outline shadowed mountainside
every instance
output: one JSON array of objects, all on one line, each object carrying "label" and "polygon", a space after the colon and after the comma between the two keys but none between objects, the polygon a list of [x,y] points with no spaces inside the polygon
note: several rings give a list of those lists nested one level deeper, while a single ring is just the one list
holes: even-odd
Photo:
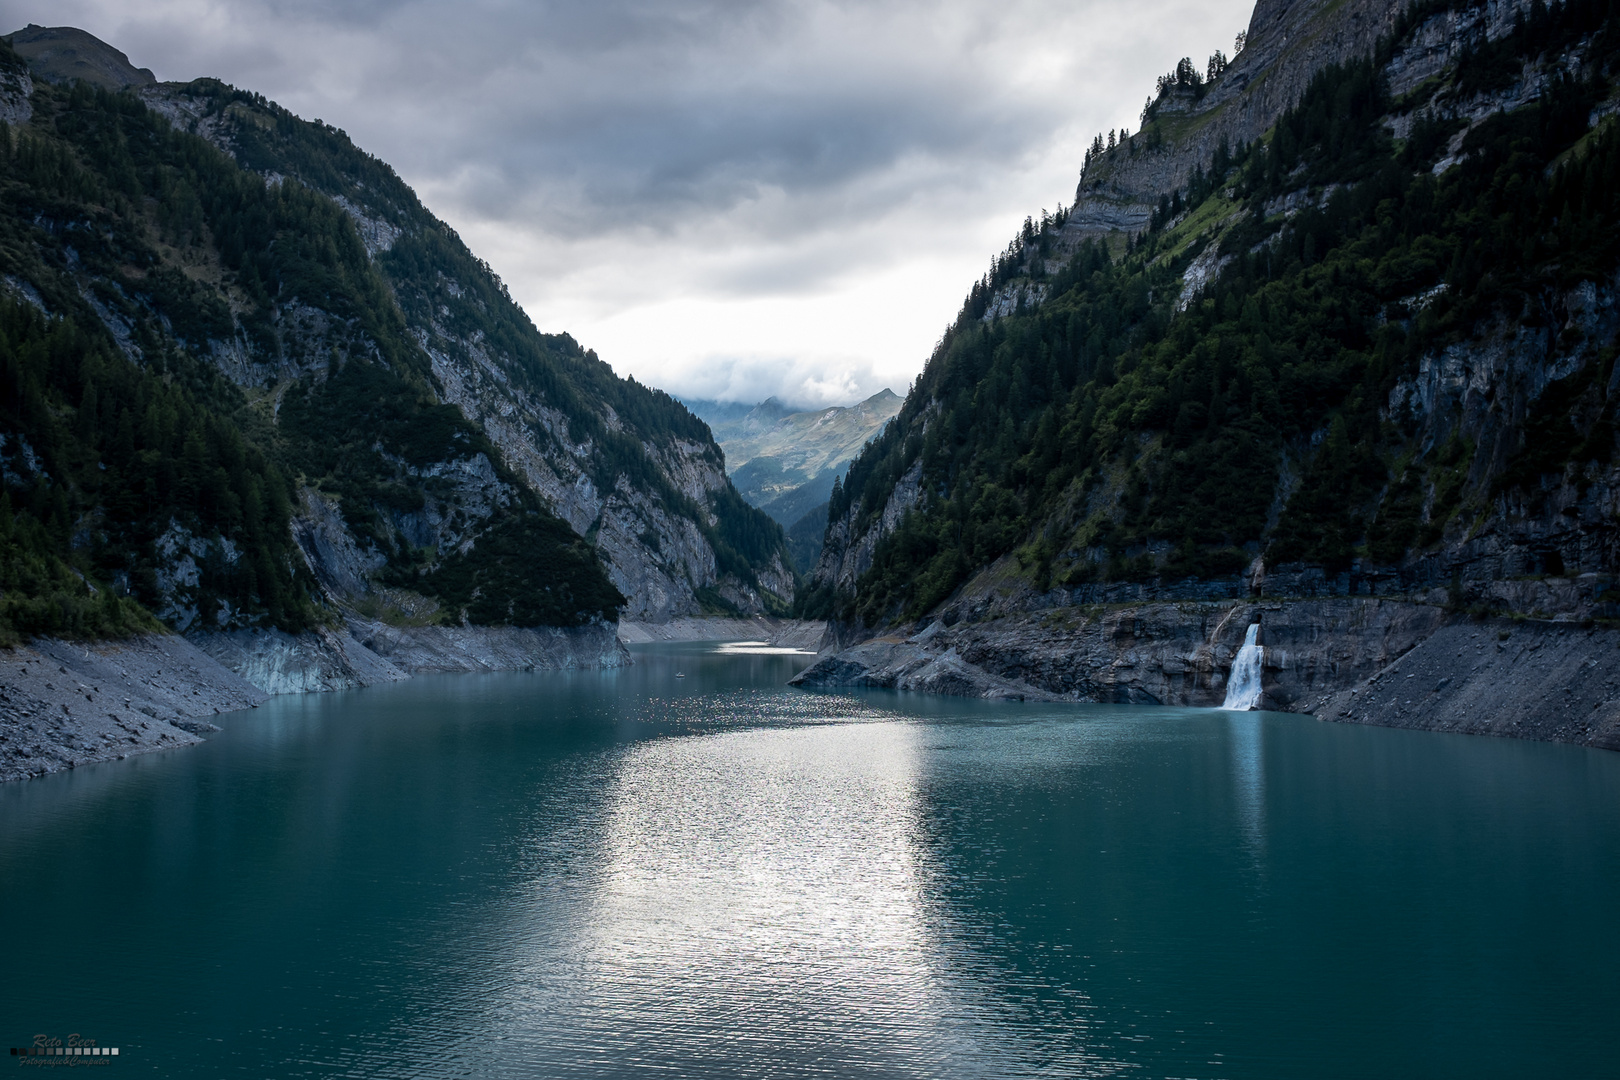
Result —
[{"label": "shadowed mountainside", "polygon": [[[1416,4],[1262,0],[1244,49],[1229,65],[1180,63],[1145,109],[1143,131],[1092,147],[1075,209],[1027,226],[973,291],[892,425],[856,461],[830,507],[826,544],[803,608],[843,619],[846,642],[879,633],[901,651],[879,665],[891,672],[932,650],[959,663],[964,636],[1022,619],[1007,648],[1047,620],[1082,622],[1152,604],[1293,605],[1314,597],[1385,597],[1426,605],[1446,619],[1506,617],[1593,623],[1620,620],[1620,487],[1615,429],[1620,387],[1620,10],[1609,0],[1552,4],[1433,0]],[[1141,635],[1115,637],[1108,663],[1147,663]],[[1349,666],[1317,689],[1350,690],[1358,676]],[[1039,692],[1070,693],[1069,685],[1036,677]],[[1321,626],[1327,645],[1351,626]]]}]

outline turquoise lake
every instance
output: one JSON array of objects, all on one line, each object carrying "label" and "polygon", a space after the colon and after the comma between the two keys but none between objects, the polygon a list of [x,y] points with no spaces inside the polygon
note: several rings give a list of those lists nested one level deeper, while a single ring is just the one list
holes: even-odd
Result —
[{"label": "turquoise lake", "polygon": [[1200,1077],[1620,1077],[1620,754],[1512,741],[1334,725],[1292,715],[804,693],[783,684],[812,658],[697,645],[641,649],[622,672],[435,677],[361,691],[280,699],[226,718],[207,744],[0,787],[0,912],[10,945],[0,985],[0,1042],[76,1034],[121,1051],[103,1073],[173,1077]]}]

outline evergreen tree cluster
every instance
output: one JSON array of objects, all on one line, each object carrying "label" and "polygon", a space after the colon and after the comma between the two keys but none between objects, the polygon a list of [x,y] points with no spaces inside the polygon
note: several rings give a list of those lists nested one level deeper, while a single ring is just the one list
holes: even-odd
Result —
[{"label": "evergreen tree cluster", "polygon": [[[1150,97],[1144,107],[1142,121],[1144,127],[1158,118],[1161,107],[1167,99],[1178,96],[1189,97],[1194,101],[1201,101],[1216,81],[1223,75],[1231,61],[1221,50],[1216,50],[1209,58],[1202,70],[1188,57],[1182,58],[1171,72],[1158,77],[1154,95]],[[1244,35],[1240,34],[1237,51],[1241,52]]]},{"label": "evergreen tree cluster", "polygon": [[275,625],[302,630],[317,618],[307,573],[302,573],[286,524],[290,513],[287,483],[281,471],[229,423],[230,396],[204,376],[200,395],[185,382],[134,366],[68,319],[48,319],[27,304],[0,302],[0,422],[4,427],[5,488],[0,503],[0,636],[10,642],[22,635],[105,636],[157,628],[148,611],[159,604],[154,544],[175,523],[192,534],[227,539],[239,554],[229,561],[220,549],[200,566],[199,597],[203,606],[227,598]]}]

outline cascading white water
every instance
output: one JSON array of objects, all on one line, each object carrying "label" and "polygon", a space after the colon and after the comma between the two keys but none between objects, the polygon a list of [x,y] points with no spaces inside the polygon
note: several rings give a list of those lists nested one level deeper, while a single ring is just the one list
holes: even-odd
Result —
[{"label": "cascading white water", "polygon": [[1225,700],[1222,707],[1229,710],[1253,710],[1258,704],[1262,693],[1261,676],[1262,672],[1263,648],[1257,642],[1260,623],[1254,623],[1248,628],[1244,644],[1235,657],[1229,677]]}]

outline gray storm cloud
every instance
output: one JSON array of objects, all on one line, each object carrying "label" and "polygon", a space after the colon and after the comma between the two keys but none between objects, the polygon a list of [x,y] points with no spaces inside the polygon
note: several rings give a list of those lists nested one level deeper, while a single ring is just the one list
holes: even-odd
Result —
[{"label": "gray storm cloud", "polygon": [[[108,40],[166,80],[214,75],[338,126],[388,162],[498,267],[538,323],[611,343],[603,357],[646,380],[690,392],[722,371],[745,394],[860,396],[915,370],[964,291],[1023,216],[1071,196],[1080,156],[1093,131],[1134,122],[1154,74],[1180,57],[1227,47],[1249,4],[1182,0],[940,0],[934,3],[794,0],[477,0],[471,3],[302,0],[0,0],[0,25],[77,25]],[[816,341],[817,317],[774,342],[764,321],[747,335],[727,325],[724,304],[768,297],[838,310],[831,296],[890,289],[889,316],[917,329],[839,327],[837,340]],[[716,314],[661,333],[647,310],[699,301]],[[944,259],[957,285],[935,288]],[[840,390],[794,391],[782,381]]]}]

